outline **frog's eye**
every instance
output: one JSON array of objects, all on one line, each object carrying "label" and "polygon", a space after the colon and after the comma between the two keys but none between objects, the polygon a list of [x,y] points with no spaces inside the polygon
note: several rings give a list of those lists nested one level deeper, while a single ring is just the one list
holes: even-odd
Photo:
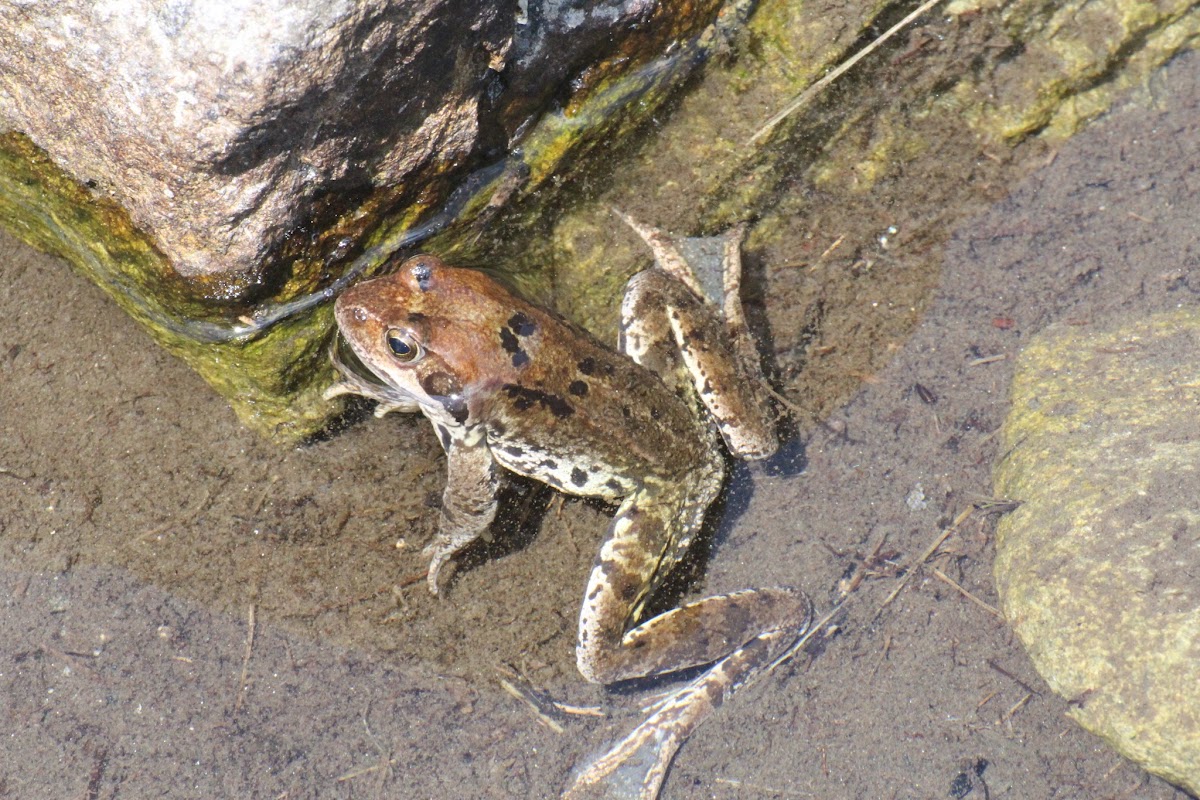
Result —
[{"label": "frog's eye", "polygon": [[385,335],[385,340],[390,350],[398,361],[408,363],[415,361],[422,355],[422,350],[419,344],[408,332],[394,328],[388,330]]}]

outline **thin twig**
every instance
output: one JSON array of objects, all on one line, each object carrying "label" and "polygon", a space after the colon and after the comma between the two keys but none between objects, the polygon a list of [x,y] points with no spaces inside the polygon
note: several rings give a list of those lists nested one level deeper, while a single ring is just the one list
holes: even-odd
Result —
[{"label": "thin twig", "polygon": [[1000,690],[995,690],[990,693],[983,698],[976,706],[976,712],[998,695],[1000,694]]},{"label": "thin twig", "polygon": [[1002,620],[1004,619],[1003,614],[997,609],[974,595],[952,579],[945,575],[942,571],[935,567],[931,567],[931,572],[938,578],[956,590],[964,597],[972,602],[984,610]]},{"label": "thin twig", "polygon": [[949,526],[942,531],[920,557],[911,562],[905,572],[904,576],[896,587],[882,603],[871,620],[873,621],[878,618],[886,607],[891,604],[905,587],[913,575],[934,553],[948,537],[959,529],[959,528],[976,510],[974,506],[970,506],[958,515]]},{"label": "thin twig", "polygon": [[768,673],[790,658],[802,649],[817,632],[822,630],[835,616],[841,612],[848,602],[849,597],[845,597],[817,620],[812,623],[802,636],[770,665],[767,669]]},{"label": "thin twig", "polygon": [[343,774],[336,779],[337,782],[345,782],[373,772],[380,772],[379,787],[381,791],[386,782],[391,780],[393,776],[392,766],[397,762],[392,753],[381,744],[370,728],[368,720],[371,704],[369,700],[367,705],[361,717],[367,737],[379,754],[379,759],[376,763],[353,769]]},{"label": "thin twig", "polygon": [[145,541],[160,535],[173,528],[183,529],[189,525],[211,506],[217,494],[225,488],[230,479],[224,479],[214,488],[207,488],[202,499],[195,507],[178,518],[170,519],[140,534],[139,540]]},{"label": "thin twig", "polygon": [[525,705],[533,714],[536,720],[555,733],[562,734],[565,729],[561,723],[562,713],[544,692],[535,688],[522,676],[514,670],[497,666],[497,672],[501,673],[497,679],[502,689]]},{"label": "thin twig", "polygon": [[740,791],[745,790],[766,794],[796,797],[814,797],[814,795],[781,788],[771,787],[764,785],[733,779],[719,778],[715,778],[714,783],[726,785],[734,788]]},{"label": "thin twig", "polygon": [[763,385],[766,391],[782,406],[798,418],[811,420],[815,418],[812,413],[793,402],[781,393],[768,384],[764,383]]},{"label": "thin twig", "polygon": [[1008,359],[1008,353],[1001,353],[995,355],[977,358],[967,362],[966,366],[970,367],[983,365],[1000,362]]},{"label": "thin twig", "polygon": [[238,714],[244,705],[248,688],[247,684],[249,664],[251,660],[256,628],[256,606],[252,603],[249,607],[248,614],[246,643],[244,653],[242,667],[239,680],[239,690],[233,711],[234,715]]},{"label": "thin twig", "polygon": [[820,255],[817,260],[818,262],[823,260],[827,257],[838,247],[842,244],[847,235],[843,234],[837,237],[832,244],[829,245]]},{"label": "thin twig", "polygon": [[781,122],[801,107],[812,97],[851,68],[863,58],[875,50],[903,28],[937,4],[941,0],[928,0],[875,40],[798,95],[779,112],[773,116],[747,140],[746,144],[751,145],[763,138]]},{"label": "thin twig", "polygon": [[28,474],[23,474],[6,467],[0,467],[0,476],[6,476],[20,480],[30,480],[36,476],[32,473]]},{"label": "thin twig", "polygon": [[1000,665],[993,659],[988,659],[986,662],[989,667],[995,671],[1011,680],[1026,691],[1039,696],[1040,692],[1028,683]]},{"label": "thin twig", "polygon": [[1034,697],[1034,692],[1029,692],[1024,697],[1008,710],[1002,718],[1001,721],[1007,721],[1012,717]]}]

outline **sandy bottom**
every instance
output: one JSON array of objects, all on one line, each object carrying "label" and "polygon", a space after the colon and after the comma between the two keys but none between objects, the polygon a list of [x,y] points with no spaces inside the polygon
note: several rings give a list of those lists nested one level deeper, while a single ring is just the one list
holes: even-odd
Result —
[{"label": "sandy bottom", "polygon": [[[607,521],[604,509],[522,486],[507,500],[508,531],[469,558],[443,600],[402,584],[423,569],[417,552],[431,534],[443,470],[434,437],[419,419],[367,420],[300,449],[282,449],[255,438],[191,371],[159,349],[97,289],[60,262],[1,237],[0,247],[0,592],[0,705],[5,723],[0,798],[171,798],[552,797],[578,759],[635,723],[643,689],[612,693],[584,684],[574,670],[573,640],[582,586]],[[1013,358],[1028,337],[1058,319],[1086,326],[1197,301],[1200,209],[1200,60],[1182,60],[1155,83],[1157,106],[1120,109],[1053,153],[1042,152],[1010,194],[947,233],[932,294],[897,311],[917,321],[909,335],[886,343],[850,399],[825,412],[769,464],[740,469],[707,562],[692,565],[691,594],[781,583],[801,585],[827,610],[848,575],[862,577],[835,626],[812,648],[737,698],[684,746],[667,780],[665,798],[1181,798],[1185,795],[1123,760],[1066,717],[1066,702],[1049,694],[995,609],[991,572],[994,513],[971,512],[888,606],[878,611],[910,565],[972,504],[988,497]],[[790,292],[804,284],[804,272],[765,260],[759,276],[786,392],[792,363],[835,360],[851,341],[813,343],[788,327]],[[569,719],[562,734],[544,727],[496,683],[507,664],[563,701],[607,706],[609,719]],[[894,268],[902,297],[904,232],[885,250],[867,254],[876,273]],[[884,293],[857,298],[865,311],[893,301]]]}]

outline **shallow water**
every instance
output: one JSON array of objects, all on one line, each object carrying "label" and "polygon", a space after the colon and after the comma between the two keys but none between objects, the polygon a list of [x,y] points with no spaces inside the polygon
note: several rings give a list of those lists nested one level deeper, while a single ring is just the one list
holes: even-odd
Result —
[{"label": "shallow water", "polygon": [[[53,258],[34,253],[6,236],[0,239],[0,410],[0,553],[3,557],[0,675],[7,736],[0,788],[13,797],[550,797],[560,790],[574,762],[635,722],[639,693],[604,693],[575,674],[573,642],[582,586],[607,522],[605,510],[579,501],[552,501],[535,536],[482,553],[441,600],[396,585],[423,569],[417,552],[432,533],[443,464],[427,424],[397,416],[363,421],[309,446],[283,450],[254,437],[196,375],[159,349],[97,289]],[[1051,153],[1029,145],[1007,170],[1030,173],[1011,194],[950,231],[945,249],[897,243],[873,255],[873,269],[818,283],[813,273],[834,267],[814,257],[837,236],[837,215],[825,214],[820,247],[788,254],[786,243],[750,255],[784,389],[816,418],[771,469],[752,467],[734,524],[722,529],[695,594],[784,582],[805,586],[823,609],[849,568],[883,544],[833,636],[741,696],[683,746],[663,797],[944,797],[984,780],[991,798],[1183,797],[1119,758],[1068,720],[1000,621],[929,573],[921,575],[876,619],[874,612],[897,584],[892,562],[912,559],[970,502],[986,495],[1013,356],[1029,334],[1058,319],[1085,325],[1196,301],[1194,266],[1200,202],[1191,170],[1200,149],[1200,88],[1194,56],[1178,61],[1158,87],[1158,108],[1126,107]],[[572,720],[562,735],[545,728],[496,685],[495,667],[510,663],[561,700],[613,708],[611,721]],[[939,569],[991,605],[991,521],[974,516],[944,547]],[[547,496],[529,491],[509,502],[510,516],[540,514]],[[916,326],[910,334],[856,322],[884,312]],[[877,207],[861,228],[883,231],[896,214]]]}]

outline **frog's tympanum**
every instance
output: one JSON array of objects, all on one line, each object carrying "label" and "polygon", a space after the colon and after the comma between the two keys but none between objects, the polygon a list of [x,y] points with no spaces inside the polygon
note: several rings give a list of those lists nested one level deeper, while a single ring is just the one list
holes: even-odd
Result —
[{"label": "frog's tympanum", "polygon": [[346,291],[335,304],[339,333],[378,383],[340,366],[344,378],[329,394],[354,393],[377,399],[380,413],[418,410],[430,420],[446,453],[448,473],[437,535],[427,547],[429,588],[437,594],[443,567],[457,552],[482,535],[496,514],[497,465],[571,494],[602,498],[620,504],[587,582],[578,629],[577,664],[586,680],[605,684],[711,664],[708,670],[660,702],[652,715],[614,747],[578,772],[564,796],[656,797],[673,754],[689,733],[731,693],[784,657],[811,623],[811,605],[803,593],[787,587],[752,589],[703,598],[646,620],[644,604],[692,543],[726,476],[720,439],[736,457],[769,457],[777,448],[773,417],[739,298],[741,228],[724,241],[724,298],[721,308],[709,301],[673,240],[627,219],[654,250],[656,264],[629,280],[622,305],[619,352],[604,347],[584,331],[518,297],[481,272],[450,267],[429,254],[408,259],[394,273],[360,283]]}]

